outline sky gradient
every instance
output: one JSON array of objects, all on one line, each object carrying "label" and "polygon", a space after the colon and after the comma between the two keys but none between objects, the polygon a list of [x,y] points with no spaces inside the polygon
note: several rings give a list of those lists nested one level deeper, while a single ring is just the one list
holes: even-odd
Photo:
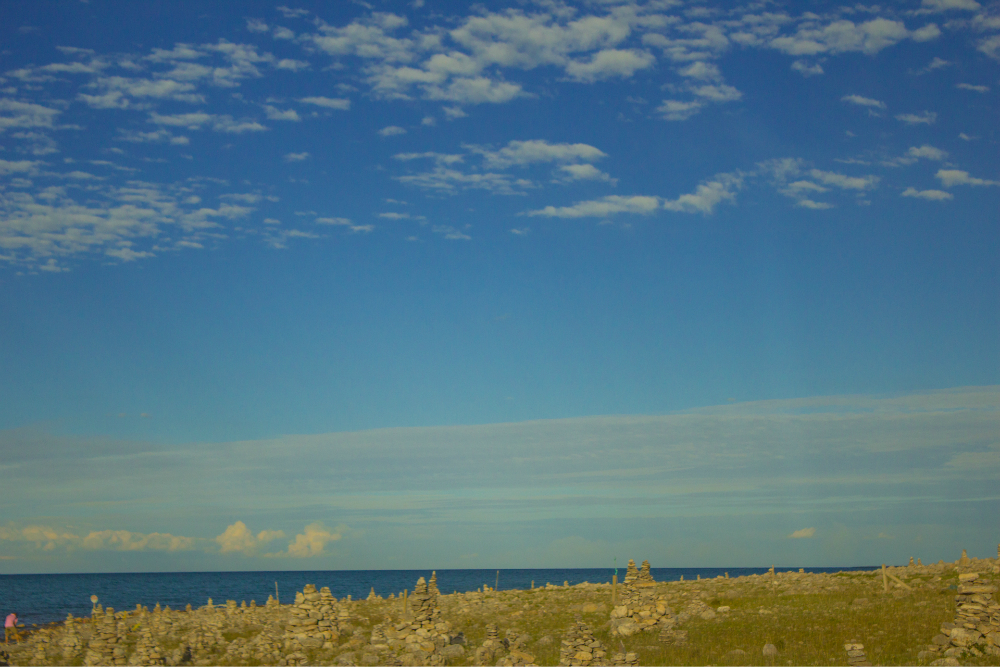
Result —
[{"label": "sky gradient", "polygon": [[830,3],[630,1],[492,3],[482,7],[435,2],[343,2],[321,8],[253,2],[219,8],[187,1],[158,5],[95,0],[78,3],[11,3],[0,26],[0,342],[0,572],[598,566],[634,557],[659,567],[866,564],[995,554],[999,538],[998,3],[927,0],[866,7]]}]

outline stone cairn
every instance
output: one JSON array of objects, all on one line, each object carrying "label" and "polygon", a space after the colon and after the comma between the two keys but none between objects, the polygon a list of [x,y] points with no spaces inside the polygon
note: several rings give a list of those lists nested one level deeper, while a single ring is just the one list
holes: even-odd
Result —
[{"label": "stone cairn", "polygon": [[497,625],[493,623],[486,624],[486,638],[481,646],[477,648],[474,658],[474,665],[492,665],[502,657],[509,646],[500,638]]},{"label": "stone cairn", "polygon": [[139,630],[139,637],[137,642],[135,651],[128,661],[128,665],[165,665],[165,660],[148,624],[144,624]]},{"label": "stone cairn", "polygon": [[336,600],[330,593],[329,587],[324,587],[319,593],[313,584],[307,584],[301,592],[297,593],[291,611],[291,616],[285,634],[285,648],[300,652],[302,649],[333,648],[333,642],[339,638],[337,612],[335,608]]},{"label": "stone cairn", "polygon": [[641,569],[637,569],[634,560],[630,559],[627,567],[620,604],[614,607],[610,613],[612,634],[618,636],[630,636],[640,631],[655,632],[658,628],[662,630],[672,630],[677,622],[677,618],[663,596],[657,597],[654,588],[656,583],[651,575],[649,561],[644,561]]},{"label": "stone cairn", "polygon": [[960,577],[960,581],[955,598],[956,604],[956,615],[953,623],[945,623],[940,629],[941,634],[933,639],[933,645],[928,648],[935,652],[941,652],[948,657],[957,657],[968,653],[980,658],[983,654],[999,655],[999,604],[997,598],[998,583],[978,582],[979,573],[962,573]]},{"label": "stone cairn", "polygon": [[443,665],[445,660],[441,653],[445,646],[451,644],[451,624],[442,620],[439,605],[436,573],[432,572],[430,586],[422,576],[417,581],[413,593],[409,598],[412,611],[412,620],[406,620],[395,626],[396,639],[404,641],[402,661],[406,664],[429,665]]},{"label": "stone cairn", "polygon": [[98,603],[94,609],[92,616],[93,630],[85,654],[83,664],[87,666],[104,665],[127,665],[125,649],[119,646],[119,629],[113,608],[102,609]]},{"label": "stone cairn", "polygon": [[607,664],[605,658],[606,652],[600,641],[596,640],[590,627],[580,619],[570,626],[561,643],[561,647],[559,665],[578,665],[582,666],[601,665]]},{"label": "stone cairn", "polygon": [[844,644],[844,648],[847,654],[848,663],[853,667],[870,667],[871,665],[866,656],[864,651],[864,647],[863,643],[851,642]]},{"label": "stone cairn", "polygon": [[73,662],[81,650],[81,642],[76,627],[76,623],[72,614],[68,614],[65,624],[65,635],[60,641],[60,651],[63,661],[68,662]]}]

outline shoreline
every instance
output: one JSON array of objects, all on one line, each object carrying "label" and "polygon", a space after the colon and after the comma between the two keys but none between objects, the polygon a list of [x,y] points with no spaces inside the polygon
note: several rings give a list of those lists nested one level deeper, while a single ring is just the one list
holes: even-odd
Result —
[{"label": "shoreline", "polygon": [[[293,603],[279,604],[272,598],[262,606],[232,601],[181,610],[137,608],[129,611],[97,610],[89,617],[31,628],[24,643],[6,648],[13,664],[278,664],[374,665],[379,664],[695,664],[854,664],[961,664],[997,664],[998,559],[961,559],[955,562],[892,567],[876,569],[816,573],[776,570],[772,573],[675,581],[655,581],[646,562],[641,570],[632,564],[619,584],[601,582],[494,591],[488,586],[466,593],[440,593],[435,575],[401,595],[335,598],[328,589],[307,585]],[[955,623],[963,609],[988,612],[972,629]]]}]

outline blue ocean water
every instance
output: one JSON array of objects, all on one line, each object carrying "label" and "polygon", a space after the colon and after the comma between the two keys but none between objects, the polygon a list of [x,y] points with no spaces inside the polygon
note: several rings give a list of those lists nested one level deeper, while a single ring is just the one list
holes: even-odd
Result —
[{"label": "blue ocean water", "polygon": [[[197,607],[205,604],[210,597],[216,605],[229,600],[264,603],[277,585],[279,601],[290,604],[307,583],[330,588],[332,595],[340,599],[350,595],[354,599],[365,598],[373,588],[382,597],[412,589],[419,577],[430,578],[430,570],[349,570],[345,571],[318,571],[52,574],[0,575],[0,615],[5,616],[13,610],[27,626],[64,620],[68,612],[78,617],[91,614],[91,595],[97,595],[101,605],[120,611],[134,609],[138,603],[151,608],[157,603],[181,610],[188,604]],[[437,570],[438,586],[442,593],[475,591],[485,584],[502,590],[538,587],[548,584],[611,583],[612,568],[579,569],[471,569]],[[712,578],[727,572],[732,577],[766,573],[767,568],[652,568],[651,573],[656,581],[676,581],[680,579]],[[803,568],[808,572],[829,572],[876,569],[870,565],[838,568]],[[618,568],[619,579],[624,576],[625,568]],[[793,568],[777,568],[777,572],[797,570]]]}]

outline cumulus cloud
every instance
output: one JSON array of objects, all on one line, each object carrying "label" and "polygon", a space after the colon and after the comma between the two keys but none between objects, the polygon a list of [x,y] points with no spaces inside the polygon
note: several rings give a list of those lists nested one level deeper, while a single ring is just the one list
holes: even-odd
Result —
[{"label": "cumulus cloud", "polygon": [[951,193],[940,190],[936,190],[932,189],[919,191],[912,187],[907,187],[901,194],[901,196],[910,197],[914,197],[934,201],[940,201],[949,200],[954,197]]},{"label": "cumulus cloud", "polygon": [[937,113],[929,111],[924,111],[919,114],[899,114],[895,116],[896,119],[910,125],[928,124],[929,125],[934,123],[937,117]]},{"label": "cumulus cloud", "polygon": [[853,177],[833,172],[811,169],[810,174],[811,176],[822,183],[843,189],[854,190],[865,190],[874,188],[878,183],[880,179],[876,176],[870,175],[859,177]]},{"label": "cumulus cloud", "polygon": [[794,531],[787,537],[793,539],[813,538],[816,532],[816,528],[810,527]]},{"label": "cumulus cloud", "polygon": [[569,165],[564,165],[559,168],[566,180],[594,180],[607,182],[613,185],[617,184],[617,179],[610,177],[607,173],[603,172],[590,164],[571,164]]},{"label": "cumulus cloud", "polygon": [[797,71],[805,77],[820,75],[824,73],[824,71],[821,65],[817,63],[810,63],[804,60],[797,60],[792,63],[791,68],[795,71]]},{"label": "cumulus cloud", "polygon": [[957,185],[967,185],[978,186],[997,185],[997,182],[973,177],[966,171],[951,169],[940,169],[935,175],[942,183],[946,187],[951,187]]},{"label": "cumulus cloud", "polygon": [[932,11],[942,11],[959,10],[976,11],[980,9],[981,5],[974,0],[922,0],[921,6]]},{"label": "cumulus cloud", "polygon": [[619,213],[646,214],[652,214],[660,209],[662,200],[658,197],[648,196],[618,196],[612,195],[596,200],[582,201],[570,206],[562,207],[546,206],[545,208],[526,212],[525,215],[563,218],[606,217]]},{"label": "cumulus cloud", "polygon": [[885,109],[887,105],[883,102],[875,99],[863,97],[863,96],[853,94],[851,95],[846,95],[841,98],[842,101],[857,105],[874,108]]},{"label": "cumulus cloud", "polygon": [[261,531],[255,536],[241,520],[227,527],[223,533],[214,538],[219,547],[220,553],[226,553],[237,552],[249,555],[256,553],[261,546],[273,540],[284,537],[283,531],[273,531],[267,530]]},{"label": "cumulus cloud", "polygon": [[82,536],[68,530],[41,525],[31,525],[18,528],[13,523],[0,527],[0,540],[16,542],[30,543],[37,549],[44,551],[52,551],[60,548],[64,549],[81,548],[91,550],[141,551],[181,551],[195,548],[196,538],[155,532],[147,534],[125,530],[112,530],[92,531]]},{"label": "cumulus cloud", "polygon": [[909,31],[901,21],[882,18],[878,18],[858,24],[844,19],[833,21],[821,27],[813,21],[806,21],[799,27],[794,35],[778,36],[767,42],[770,47],[794,56],[811,56],[826,53],[834,54],[848,52],[860,52],[868,54],[874,54],[907,38],[923,41],[937,37],[939,33],[938,27],[931,24],[913,32]]},{"label": "cumulus cloud", "polygon": [[677,199],[665,201],[663,205],[665,209],[679,212],[711,214],[717,205],[724,201],[733,200],[737,191],[742,187],[743,179],[739,174],[718,174],[711,179],[698,185],[695,192],[679,196]]},{"label": "cumulus cloud", "polygon": [[397,126],[389,126],[379,129],[378,134],[383,137],[387,137],[405,134],[407,132],[404,128]]},{"label": "cumulus cloud", "polygon": [[0,134],[9,128],[52,128],[54,119],[61,113],[59,109],[54,109],[38,104],[7,99],[0,99]]},{"label": "cumulus cloud", "polygon": [[544,140],[529,140],[525,141],[513,140],[501,149],[494,151],[473,145],[465,146],[475,153],[482,155],[486,166],[493,168],[505,168],[516,165],[521,166],[539,162],[590,162],[606,157],[606,154],[596,147],[582,143],[550,143]]},{"label": "cumulus cloud", "polygon": [[284,156],[284,160],[288,162],[298,162],[303,161],[310,157],[310,152],[304,152],[296,153],[288,153]]},{"label": "cumulus cloud", "polygon": [[265,105],[264,108],[266,116],[269,120],[280,120],[298,122],[300,118],[297,112],[293,109],[282,110],[270,105]]},{"label": "cumulus cloud", "polygon": [[329,543],[341,539],[341,532],[334,532],[326,528],[320,523],[313,523],[306,526],[303,533],[297,534],[294,539],[288,546],[287,551],[265,554],[272,557],[285,556],[299,558],[308,558],[323,555],[325,546]]},{"label": "cumulus cloud", "polygon": [[336,110],[346,110],[350,109],[351,101],[345,98],[330,98],[319,96],[299,98],[299,102]]},{"label": "cumulus cloud", "polygon": [[578,81],[592,82],[613,77],[629,78],[638,70],[647,68],[654,64],[656,58],[648,52],[636,49],[627,50],[613,49],[605,49],[594,54],[589,61],[584,62],[572,61],[566,64],[565,70],[570,77]]},{"label": "cumulus cloud", "polygon": [[907,154],[909,157],[920,158],[935,160],[943,160],[948,156],[948,152],[929,145],[923,145],[919,147],[909,147]]},{"label": "cumulus cloud", "polygon": [[656,110],[665,120],[678,121],[683,121],[696,114],[702,109],[704,103],[697,101],[664,100],[663,102]]}]

